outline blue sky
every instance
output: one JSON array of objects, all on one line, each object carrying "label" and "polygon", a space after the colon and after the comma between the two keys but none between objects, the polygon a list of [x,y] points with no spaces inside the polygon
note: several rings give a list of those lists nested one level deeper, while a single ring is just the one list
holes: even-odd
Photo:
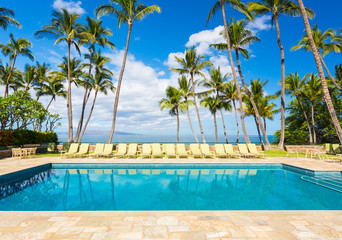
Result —
[{"label": "blue sky", "polygon": [[[206,19],[209,11],[215,1],[211,0],[176,0],[170,1],[144,0],[147,5],[158,4],[162,9],[162,13],[149,15],[143,22],[134,23],[128,62],[125,74],[121,96],[117,131],[151,134],[175,134],[176,120],[168,116],[167,111],[160,112],[158,102],[168,85],[175,85],[177,75],[168,72],[168,68],[175,66],[174,55],[181,56],[184,52],[185,48],[193,45],[197,47],[198,51],[213,61],[216,66],[220,65],[223,72],[229,72],[230,68],[225,52],[217,52],[207,47],[211,42],[219,42],[223,39],[218,34],[222,28],[222,17],[220,12],[214,16],[206,29]],[[7,43],[9,33],[13,33],[16,38],[25,37],[33,43],[32,49],[37,61],[50,63],[52,68],[56,68],[62,56],[66,56],[66,46],[53,46],[53,40],[35,40],[33,33],[44,25],[50,22],[52,11],[63,7],[81,14],[83,23],[86,16],[94,16],[93,12],[96,7],[107,2],[106,0],[91,1],[87,0],[76,1],[64,0],[37,0],[33,1],[18,0],[14,1],[3,0],[1,4],[12,9],[16,12],[16,17],[23,25],[22,30],[11,27],[5,32],[1,30],[0,43]],[[247,82],[253,79],[267,80],[268,84],[265,89],[268,94],[272,94],[279,90],[280,70],[280,54],[276,39],[276,31],[271,29],[270,16],[265,16],[248,25],[262,41],[249,47],[251,56],[250,60],[242,62],[242,68]],[[298,71],[301,76],[309,72],[317,72],[311,53],[301,52],[290,52],[290,48],[297,43],[303,34],[304,26],[301,18],[293,18],[281,16],[280,20],[281,36],[286,53],[286,75]],[[324,4],[319,0],[305,0],[304,4],[314,10],[316,17],[310,22],[312,26],[318,23],[321,30],[342,28],[340,18],[340,11],[342,4],[341,0],[332,0]],[[102,50],[113,60],[109,67],[115,74],[114,80],[116,82],[121,65],[126,39],[127,27],[123,25],[121,29],[117,29],[117,20],[111,17],[103,17],[104,25],[112,29],[114,34],[111,38],[118,48],[114,51]],[[110,130],[113,101],[113,95],[100,95],[89,129]],[[201,113],[206,135],[214,135],[213,119],[208,111],[201,109]],[[59,113],[64,117],[63,126],[59,131],[64,131],[66,124],[66,109],[63,99],[58,99],[51,107],[51,111]],[[74,117],[76,123],[78,119],[82,96],[82,89],[73,89]],[[228,134],[234,135],[236,131],[235,121],[233,113],[225,113]],[[331,54],[324,59],[333,73],[334,64],[342,64],[341,55]],[[268,134],[272,134],[280,128],[280,115],[277,115],[274,121],[268,121]],[[191,134],[185,114],[181,119],[181,134]],[[253,119],[247,117],[247,132],[252,135],[257,133]],[[228,8],[227,17],[233,16],[238,19],[243,16]],[[29,59],[19,58],[17,66],[22,69]],[[198,131],[195,113],[192,109],[191,114],[197,133]],[[219,131],[222,136],[221,119],[218,119]],[[46,105],[49,98],[42,99]],[[6,61],[4,56],[0,55],[1,60]],[[4,87],[0,86],[0,94]],[[83,53],[87,51],[83,48]]]}]

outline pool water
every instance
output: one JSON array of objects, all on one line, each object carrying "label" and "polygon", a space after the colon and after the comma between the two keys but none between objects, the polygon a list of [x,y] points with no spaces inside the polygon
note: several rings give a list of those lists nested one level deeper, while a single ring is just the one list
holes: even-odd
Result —
[{"label": "pool water", "polygon": [[[43,170],[30,172],[29,177],[22,172],[19,179],[9,179],[5,177],[0,180],[0,211],[52,211],[115,210],[245,210],[342,210],[342,172],[324,173],[317,177],[314,173],[301,170],[296,171],[281,164],[260,164],[180,165],[160,165],[108,164],[104,165],[98,164],[79,165],[75,164],[55,164]],[[330,185],[326,185],[327,180],[332,181]]]}]

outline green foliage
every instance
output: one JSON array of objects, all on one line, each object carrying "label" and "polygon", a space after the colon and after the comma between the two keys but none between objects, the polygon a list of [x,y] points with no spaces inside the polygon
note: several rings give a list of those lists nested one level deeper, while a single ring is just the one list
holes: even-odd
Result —
[{"label": "green foliage", "polygon": [[37,132],[30,130],[29,130],[24,129],[15,131],[5,130],[0,130],[0,146],[16,145],[31,144],[37,144],[53,142],[56,143],[58,142],[58,138],[56,133],[52,132]]}]

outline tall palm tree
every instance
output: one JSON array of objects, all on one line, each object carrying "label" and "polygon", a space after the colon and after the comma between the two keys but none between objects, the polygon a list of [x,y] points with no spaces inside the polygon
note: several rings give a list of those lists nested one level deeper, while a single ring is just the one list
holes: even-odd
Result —
[{"label": "tall palm tree", "polygon": [[108,40],[108,36],[112,36],[112,31],[109,29],[105,29],[102,25],[102,21],[87,17],[87,26],[81,26],[79,37],[79,44],[88,46],[90,53],[88,77],[86,84],[81,113],[80,119],[78,125],[75,137],[75,141],[78,140],[80,134],[82,129],[83,124],[84,114],[88,92],[90,78],[92,71],[94,57],[96,45],[103,47],[108,47],[114,50],[115,44]]},{"label": "tall palm tree", "polygon": [[168,109],[169,109],[169,114],[172,116],[176,116],[177,118],[177,143],[179,143],[179,125],[180,127],[179,118],[179,112],[185,112],[187,107],[187,105],[183,103],[182,104],[182,99],[183,95],[182,91],[171,86],[168,86],[166,90],[166,98],[161,99],[159,103],[161,110]]},{"label": "tall palm tree", "polygon": [[37,70],[35,66],[32,66],[26,63],[24,72],[17,78],[17,81],[19,88],[23,88],[25,91],[29,91],[32,87],[36,85],[37,81]]},{"label": "tall palm tree", "polygon": [[111,142],[114,134],[116,118],[117,111],[118,107],[119,97],[124,72],[125,68],[132,28],[135,21],[141,21],[147,16],[152,13],[161,11],[160,7],[156,5],[147,6],[143,4],[136,0],[110,0],[110,4],[106,4],[99,6],[95,11],[98,18],[105,15],[112,15],[118,18],[118,26],[120,27],[122,23],[128,24],[128,32],[125,51],[122,65],[118,81],[114,105],[112,126],[109,138],[107,144]]},{"label": "tall palm tree", "polygon": [[[279,143],[278,148],[283,149],[284,147],[285,133],[285,77],[286,79],[285,72],[285,54],[280,35],[279,18],[282,15],[292,16],[292,17],[296,16],[300,16],[300,10],[298,6],[291,0],[260,0],[262,1],[249,2],[249,10],[253,12],[255,16],[256,15],[261,15],[270,14],[272,15],[271,22],[273,27],[274,22],[276,26],[277,36],[277,40],[278,44],[281,54],[281,134]],[[306,9],[307,14],[311,17],[315,16],[314,15],[311,9]]]},{"label": "tall palm tree", "polygon": [[301,98],[303,95],[303,87],[305,84],[306,78],[300,79],[298,72],[294,73],[296,74],[292,73],[286,77],[285,84],[286,93],[290,95],[292,96],[290,97],[295,97],[299,104],[303,112],[304,118],[305,118],[309,133],[310,143],[311,145],[313,142],[313,140],[311,128],[307,114],[302,101]]},{"label": "tall palm tree", "polygon": [[78,142],[81,142],[84,134],[89,122],[93,112],[98,93],[104,93],[106,96],[109,90],[113,92],[115,91],[115,88],[111,80],[112,77],[113,76],[104,72],[99,72],[101,73],[96,74],[95,79],[93,76],[91,80],[91,87],[94,91],[94,97],[92,105],[86,122],[78,140]]},{"label": "tall palm tree", "polygon": [[[342,92],[342,87],[337,84],[334,78],[331,74],[328,68],[323,59],[327,54],[331,52],[340,53],[342,50],[342,41],[340,44],[337,40],[336,37],[336,33],[333,29],[329,29],[322,33],[322,31],[318,28],[317,24],[311,29],[312,33],[315,44],[316,45],[318,49],[317,49],[320,54],[321,61],[329,77],[337,89],[341,92]],[[306,33],[304,33],[301,40],[300,40],[298,44],[292,47],[291,50],[295,51],[301,49],[303,49],[310,53],[311,49],[311,46],[308,37]]]},{"label": "tall palm tree", "polygon": [[212,113],[214,118],[215,134],[216,143],[218,143],[218,133],[217,128],[216,113],[217,111],[220,107],[220,99],[216,97],[208,96],[201,100],[201,106],[206,108]]},{"label": "tall palm tree", "polygon": [[[35,90],[39,90],[43,85],[44,83],[48,81],[50,77],[49,74],[51,68],[50,65],[45,63],[41,64],[38,61],[36,64],[36,71],[37,73],[36,78],[37,88],[35,88]],[[37,100],[39,100],[39,96],[37,96]]]},{"label": "tall palm tree", "polygon": [[7,29],[8,25],[13,25],[17,27],[21,27],[21,25],[18,21],[14,19],[15,15],[14,11],[10,9],[4,7],[0,7],[0,28],[3,28],[5,30]]},{"label": "tall palm tree", "polygon": [[323,92],[325,101],[330,115],[332,119],[336,132],[340,142],[340,145],[342,145],[342,131],[341,126],[337,117],[335,109],[331,99],[327,83],[325,77],[321,62],[320,54],[315,44],[312,33],[309,21],[307,12],[302,0],[297,0],[302,16],[305,27],[306,32],[310,43],[313,55],[318,71],[321,82]]},{"label": "tall palm tree", "polygon": [[57,79],[53,77],[49,77],[38,90],[37,93],[37,97],[46,96],[50,96],[51,98],[47,106],[46,105],[46,110],[47,112],[49,108],[52,102],[52,101],[56,100],[56,97],[59,96],[65,98],[67,97],[67,93],[65,90],[63,85],[60,80]]},{"label": "tall palm tree", "polygon": [[195,139],[197,143],[199,143],[198,139],[194,130],[192,124],[189,111],[189,107],[194,104],[192,100],[189,100],[190,95],[192,98],[192,90],[191,83],[191,79],[188,80],[187,77],[183,75],[182,77],[178,78],[178,86],[180,91],[181,89],[184,100],[185,105],[186,103],[186,110],[189,122],[189,124]]},{"label": "tall palm tree", "polygon": [[246,5],[239,0],[218,0],[214,5],[210,11],[208,15],[207,22],[207,24],[215,13],[216,13],[220,8],[222,12],[223,22],[224,24],[227,43],[227,47],[230,65],[231,65],[231,69],[235,83],[238,96],[239,100],[240,110],[241,123],[244,136],[246,143],[250,143],[250,142],[246,129],[245,125],[243,109],[242,108],[243,104],[242,100],[242,96],[237,76],[235,69],[235,65],[233,59],[231,49],[230,37],[228,27],[226,15],[225,4],[227,4],[233,8],[234,9],[242,13],[248,17],[251,21],[253,18],[248,10]]},{"label": "tall palm tree", "polygon": [[71,54],[71,48],[73,45],[80,54],[80,50],[76,41],[81,27],[77,22],[80,16],[79,14],[74,13],[70,13],[65,8],[60,11],[53,11],[52,16],[51,24],[45,26],[40,30],[35,32],[34,35],[39,39],[47,37],[53,38],[57,39],[54,44],[55,45],[59,43],[66,42],[67,43],[68,51],[67,63],[68,69],[68,89],[67,100],[68,122],[68,142],[72,142],[73,140],[72,104],[71,93],[71,83],[72,83],[70,66]]},{"label": "tall palm tree", "polygon": [[6,81],[5,88],[5,92],[4,96],[5,98],[8,94],[8,89],[9,81],[11,78],[12,73],[14,69],[16,61],[18,56],[23,56],[27,57],[32,61],[34,60],[34,56],[29,48],[33,46],[32,45],[27,39],[23,38],[15,39],[13,35],[14,34],[10,34],[10,42],[6,45],[4,45],[0,44],[0,47],[5,55],[8,56],[11,62],[11,68]]},{"label": "tall palm tree", "polygon": [[[17,81],[17,79],[19,79],[22,73],[16,68],[14,68],[11,75],[10,80],[9,78],[8,88],[13,90],[14,91],[18,90],[19,87],[20,89],[20,85]],[[10,64],[6,63],[6,65],[0,65],[0,85],[5,85],[7,81],[9,74],[11,71],[12,66]]]},{"label": "tall palm tree", "polygon": [[68,63],[68,59],[65,57],[63,57],[63,63],[59,64],[58,66],[60,70],[61,71],[51,71],[51,74],[57,79],[61,81],[64,81],[69,79],[69,69],[70,71],[71,82],[78,86],[78,84],[82,81],[81,79],[84,75],[83,69],[84,67],[81,61],[75,58],[73,58],[69,61],[69,65]]},{"label": "tall palm tree", "polygon": [[203,61],[204,57],[203,55],[197,55],[197,50],[193,47],[186,49],[186,50],[184,58],[180,58],[176,56],[175,57],[176,61],[181,65],[181,68],[169,68],[169,70],[176,72],[183,75],[184,74],[188,74],[190,75],[192,90],[193,99],[198,119],[200,129],[203,143],[205,143],[206,142],[200,117],[196,99],[195,88],[195,82],[194,77],[195,75],[199,75],[204,76],[202,72],[201,71],[206,67],[211,65],[211,62],[208,60]]}]

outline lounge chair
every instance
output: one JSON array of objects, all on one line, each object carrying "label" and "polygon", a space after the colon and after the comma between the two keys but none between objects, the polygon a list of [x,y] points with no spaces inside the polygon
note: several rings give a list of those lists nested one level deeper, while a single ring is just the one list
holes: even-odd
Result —
[{"label": "lounge chair", "polygon": [[161,149],[161,147],[159,143],[156,143],[152,144],[152,158],[162,158],[163,156]]},{"label": "lounge chair", "polygon": [[247,145],[249,152],[253,154],[257,157],[264,157],[264,153],[263,152],[259,152],[257,149],[255,144],[247,144]]},{"label": "lounge chair", "polygon": [[113,151],[114,145],[112,144],[105,144],[104,150],[102,154],[98,155],[104,157],[109,157],[113,156]]},{"label": "lounge chair", "polygon": [[67,152],[65,151],[61,151],[61,157],[73,156],[74,154],[78,152],[79,147],[79,143],[72,143],[70,146],[68,151]]},{"label": "lounge chair", "polygon": [[141,157],[143,158],[147,157],[150,158],[152,153],[151,144],[143,144],[142,147]]},{"label": "lounge chair", "polygon": [[225,144],[224,147],[225,151],[229,158],[230,157],[241,157],[241,154],[239,152],[235,152],[233,148],[233,145],[231,144]]},{"label": "lounge chair", "polygon": [[332,151],[332,147],[330,143],[326,143],[325,145],[324,143],[324,146],[326,153],[331,153]]},{"label": "lounge chair", "polygon": [[238,148],[240,153],[243,157],[256,157],[256,155],[252,153],[249,152],[246,144],[238,144]]},{"label": "lounge chair", "polygon": [[93,153],[89,154],[89,157],[93,157],[94,155],[94,157],[98,156],[102,154],[104,150],[104,144],[96,144],[95,149],[95,151]]},{"label": "lounge chair", "polygon": [[165,147],[165,153],[167,158],[176,158],[177,156],[175,149],[175,145],[173,144],[166,144]]},{"label": "lounge chair", "polygon": [[114,154],[114,157],[124,157],[126,155],[127,151],[127,144],[119,144],[117,147],[117,151],[118,149],[117,153]]},{"label": "lounge chair", "polygon": [[176,153],[179,159],[180,158],[188,158],[188,152],[187,152],[184,144],[177,144],[176,147]]},{"label": "lounge chair", "polygon": [[137,157],[137,151],[138,145],[136,144],[129,144],[127,153],[126,154],[127,157]]},{"label": "lounge chair", "polygon": [[201,144],[200,147],[200,149],[203,155],[203,157],[208,158],[214,158],[215,156],[216,155],[212,152],[211,152],[208,144]]},{"label": "lounge chair", "polygon": [[339,144],[332,144],[332,152],[335,154],[341,154],[341,152],[342,154],[341,149]]},{"label": "lounge chair", "polygon": [[215,144],[215,153],[216,157],[222,158],[226,158],[227,157],[227,153],[225,152],[224,145],[222,144]]},{"label": "lounge chair", "polygon": [[81,144],[79,148],[79,151],[73,155],[76,157],[81,157],[89,154],[89,144]]},{"label": "lounge chair", "polygon": [[191,154],[194,158],[202,158],[203,156],[203,155],[198,145],[199,144],[190,144],[190,148]]}]

